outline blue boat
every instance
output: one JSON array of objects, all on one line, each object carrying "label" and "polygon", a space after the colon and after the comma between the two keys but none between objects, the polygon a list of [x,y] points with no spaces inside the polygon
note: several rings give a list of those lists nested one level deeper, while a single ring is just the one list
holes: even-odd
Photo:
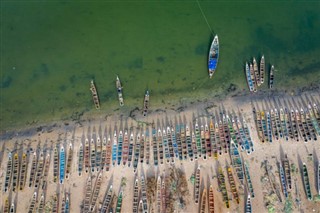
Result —
[{"label": "blue boat", "polygon": [[268,139],[271,144],[272,142],[272,130],[271,123],[271,119],[269,111],[267,111],[267,123],[268,135]]},{"label": "blue boat", "polygon": [[248,63],[246,62],[245,72],[246,74],[247,81],[249,88],[250,92],[253,92],[254,90],[254,86],[251,78],[250,69]]},{"label": "blue boat", "polygon": [[112,149],[112,162],[113,166],[115,166],[117,158],[117,134],[115,130],[114,135],[114,137]]},{"label": "blue boat", "polygon": [[279,171],[280,177],[282,188],[283,194],[284,194],[287,199],[288,197],[287,185],[286,181],[284,171],[282,166],[280,162],[279,165]]},{"label": "blue boat", "polygon": [[175,155],[175,158],[179,158],[179,154],[178,147],[176,139],[175,132],[174,128],[172,126],[171,132],[172,142]]},{"label": "blue boat", "polygon": [[117,160],[117,164],[120,165],[122,157],[122,151],[123,135],[121,130],[119,133],[118,148]]},{"label": "blue boat", "polygon": [[62,144],[60,148],[59,163],[60,163],[59,168],[60,168],[59,172],[60,178],[59,177],[60,183],[61,184],[62,184],[64,180],[65,172],[65,151],[63,146]]},{"label": "blue boat", "polygon": [[218,37],[216,34],[215,36],[211,44],[211,45],[208,58],[208,64],[209,76],[211,79],[217,67],[219,56],[219,44]]}]

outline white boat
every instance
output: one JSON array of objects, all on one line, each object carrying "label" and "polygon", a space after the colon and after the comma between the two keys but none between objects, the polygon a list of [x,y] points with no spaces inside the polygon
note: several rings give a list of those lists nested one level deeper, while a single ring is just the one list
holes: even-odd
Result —
[{"label": "white boat", "polygon": [[219,42],[218,37],[216,34],[215,36],[211,44],[211,45],[208,58],[208,64],[209,76],[211,79],[217,67],[219,56]]}]

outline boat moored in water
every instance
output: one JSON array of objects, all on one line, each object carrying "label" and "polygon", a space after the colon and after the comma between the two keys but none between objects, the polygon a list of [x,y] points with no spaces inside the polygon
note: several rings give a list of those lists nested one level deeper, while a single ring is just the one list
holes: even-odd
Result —
[{"label": "boat moored in water", "polygon": [[149,91],[147,90],[145,94],[144,100],[143,115],[143,116],[147,116],[148,112],[149,104]]},{"label": "boat moored in water", "polygon": [[124,105],[123,95],[122,92],[122,88],[120,80],[118,76],[117,75],[116,84],[117,90],[119,102],[119,105],[122,106]]},{"label": "boat moored in water", "polygon": [[93,80],[91,80],[90,89],[90,90],[92,93],[93,101],[96,108],[96,109],[100,109],[100,106],[98,94]]},{"label": "boat moored in water", "polygon": [[219,56],[219,42],[218,37],[216,34],[215,36],[211,44],[211,45],[208,58],[208,64],[209,76],[211,79],[217,67]]}]

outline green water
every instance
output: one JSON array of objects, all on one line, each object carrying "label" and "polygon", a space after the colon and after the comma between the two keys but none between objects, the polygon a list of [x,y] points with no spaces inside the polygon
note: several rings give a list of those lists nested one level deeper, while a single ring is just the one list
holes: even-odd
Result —
[{"label": "green water", "polygon": [[[97,114],[107,114],[119,108],[115,86],[116,73],[120,76],[124,88],[125,106],[120,112],[127,112],[137,106],[142,108],[145,89],[149,89],[151,94],[151,107],[163,103],[176,103],[186,97],[191,100],[224,94],[231,84],[236,84],[237,91],[248,90],[243,69],[244,63],[254,56],[258,58],[264,53],[268,66],[273,63],[276,67],[275,80],[275,88],[286,89],[298,86],[302,87],[314,83],[319,84],[320,74],[320,1],[198,1],[210,25],[209,29],[196,1],[1,1],[1,118],[1,130],[23,126],[31,122],[43,122],[68,118],[72,113],[92,111],[94,107],[89,89],[91,79],[95,79],[101,103],[101,110]],[[207,55],[212,36],[210,28],[219,35],[220,47],[220,56],[218,68],[212,80],[208,80],[207,63]]]}]

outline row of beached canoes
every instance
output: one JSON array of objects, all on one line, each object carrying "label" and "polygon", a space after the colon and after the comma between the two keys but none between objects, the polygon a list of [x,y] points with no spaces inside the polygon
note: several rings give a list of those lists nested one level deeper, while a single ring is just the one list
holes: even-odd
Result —
[{"label": "row of beached canoes", "polygon": [[253,114],[256,126],[257,133],[259,138],[261,142],[273,142],[273,140],[279,140],[283,138],[287,141],[289,140],[298,141],[303,140],[301,141],[307,142],[312,140],[316,141],[320,134],[320,113],[318,103],[314,102],[314,103],[309,102],[307,105],[303,105],[299,108],[295,107],[280,106],[279,108],[271,108],[268,110],[263,109],[259,110],[253,105]]}]

